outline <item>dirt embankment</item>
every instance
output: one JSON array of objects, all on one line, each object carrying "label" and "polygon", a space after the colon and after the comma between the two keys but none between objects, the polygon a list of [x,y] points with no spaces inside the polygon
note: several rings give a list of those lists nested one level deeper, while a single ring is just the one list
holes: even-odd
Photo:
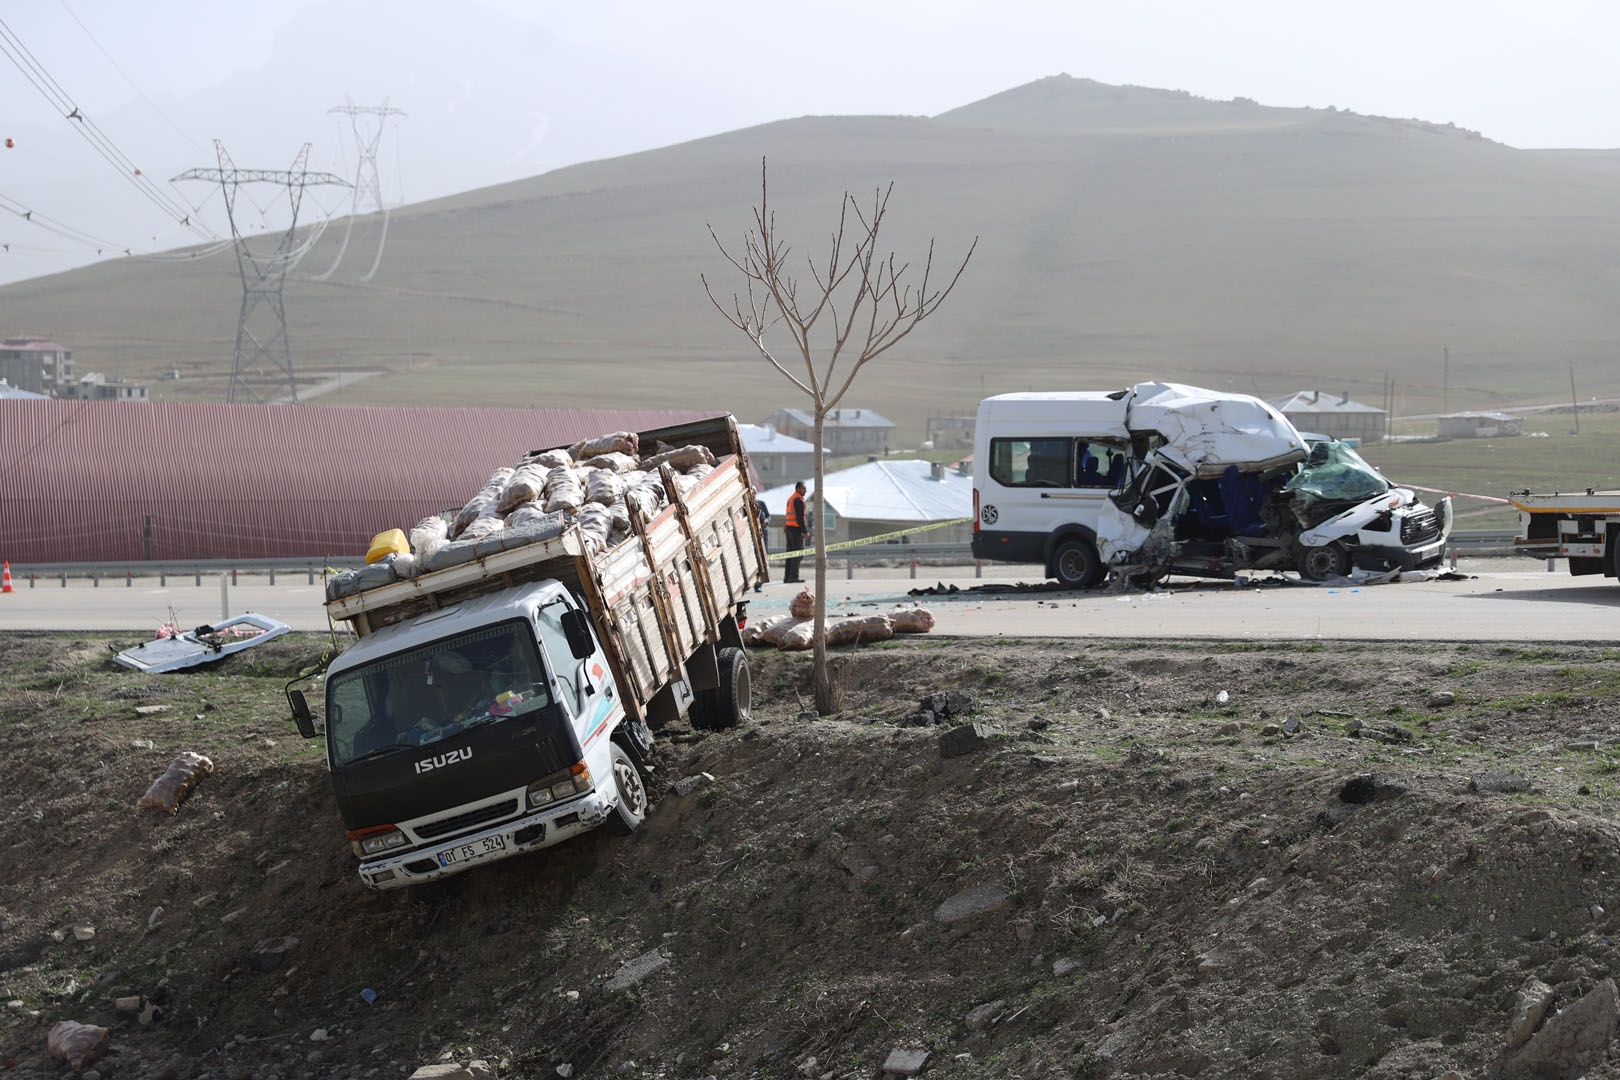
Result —
[{"label": "dirt embankment", "polygon": [[[843,674],[848,709],[835,718],[799,719],[809,687],[804,656],[755,656],[756,725],[716,735],[665,731],[652,818],[628,841],[600,834],[406,893],[370,894],[358,884],[318,750],[286,722],[280,684],[322,648],[316,637],[272,643],[210,671],[143,677],[110,665],[104,641],[10,636],[0,646],[12,689],[0,703],[8,777],[0,853],[0,1075],[59,1077],[67,1067],[45,1059],[46,1031],[63,1018],[110,1027],[111,1051],[88,1067],[110,1077],[393,1077],[432,1063],[485,1060],[499,1076],[756,1077],[875,1077],[895,1049],[927,1053],[922,1075],[944,1077],[1414,1077],[1556,1074],[1602,1058],[1613,1030],[1611,933],[1620,914],[1615,651],[1597,647],[1525,648],[1463,645],[958,642],[920,638],[861,648]],[[171,817],[133,809],[150,780],[186,749],[211,755],[218,768]],[[988,738],[943,757],[939,727],[913,726],[923,697],[948,691]],[[1524,1047],[1505,1048],[1522,989],[1534,978],[1546,985],[1547,1017]],[[673,782],[706,771],[715,779],[679,796]]]}]

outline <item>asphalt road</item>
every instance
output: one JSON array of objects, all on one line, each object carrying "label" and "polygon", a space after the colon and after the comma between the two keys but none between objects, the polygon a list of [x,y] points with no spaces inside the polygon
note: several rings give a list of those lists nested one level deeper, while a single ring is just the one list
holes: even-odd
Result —
[{"label": "asphalt road", "polygon": [[[1174,579],[1161,591],[1123,595],[1052,591],[996,592],[974,587],[1012,586],[1019,577],[974,577],[973,567],[920,567],[917,581],[905,569],[864,571],[852,582],[839,573],[829,577],[829,611],[860,614],[910,601],[909,588],[939,584],[958,586],[957,594],[919,598],[937,615],[935,634],[951,636],[1267,639],[1594,641],[1619,637],[1620,582],[1599,577],[1575,578],[1528,560],[1480,559],[1462,563],[1467,579],[1366,586],[1249,585]],[[92,585],[86,580],[22,582],[13,593],[0,595],[0,632],[27,630],[104,630],[147,637],[172,616],[185,629],[249,610],[271,615],[301,630],[326,630],[321,587],[307,585],[302,575],[282,575],[276,586],[244,574],[223,598],[217,576],[196,587],[189,580],[160,589],[154,579]],[[782,614],[799,587],[772,582],[749,605],[752,620]]]}]

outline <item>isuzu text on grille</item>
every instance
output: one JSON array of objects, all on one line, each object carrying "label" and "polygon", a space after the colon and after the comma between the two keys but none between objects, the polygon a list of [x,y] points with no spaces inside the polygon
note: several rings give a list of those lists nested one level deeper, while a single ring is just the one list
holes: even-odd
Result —
[{"label": "isuzu text on grille", "polygon": [[415,771],[419,774],[426,773],[438,768],[446,767],[459,761],[470,760],[472,753],[472,747],[467,747],[419,761],[414,764]]}]

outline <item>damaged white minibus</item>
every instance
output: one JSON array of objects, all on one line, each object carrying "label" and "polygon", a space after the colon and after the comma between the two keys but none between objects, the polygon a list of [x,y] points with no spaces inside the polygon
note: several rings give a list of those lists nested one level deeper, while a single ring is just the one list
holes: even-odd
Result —
[{"label": "damaged white minibus", "polygon": [[1346,443],[1301,433],[1275,409],[1258,398],[1150,381],[1114,392],[1040,392],[999,395],[980,402],[975,433],[973,553],[978,559],[1041,564],[1049,577],[1074,588],[1096,586],[1109,572],[1143,585],[1172,574],[1228,578],[1241,569],[1292,569],[1317,582],[1346,575],[1352,570],[1422,569],[1440,564],[1452,519],[1449,497],[1427,507],[1409,489],[1393,487]]}]

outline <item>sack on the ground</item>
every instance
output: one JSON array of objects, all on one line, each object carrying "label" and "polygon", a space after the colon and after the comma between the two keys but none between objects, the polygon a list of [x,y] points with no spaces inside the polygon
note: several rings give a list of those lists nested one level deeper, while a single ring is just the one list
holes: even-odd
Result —
[{"label": "sack on the ground", "polygon": [[799,651],[811,648],[813,644],[814,626],[814,620],[805,620],[797,623],[782,634],[779,644],[779,648],[784,651]]},{"label": "sack on the ground", "polygon": [[208,757],[188,751],[177,756],[165,772],[153,782],[138,803],[138,808],[155,808],[174,815],[182,800],[205,776],[213,773],[214,765]]},{"label": "sack on the ground", "polygon": [[928,609],[919,606],[912,608],[898,608],[888,614],[895,633],[918,633],[930,631],[935,625],[935,618]]},{"label": "sack on the ground", "polygon": [[890,620],[882,613],[844,619],[829,625],[826,632],[826,644],[830,647],[886,640],[892,637],[894,632]]},{"label": "sack on the ground", "polygon": [[786,633],[803,621],[791,615],[783,615],[759,625],[759,640],[761,644],[779,648]]},{"label": "sack on the ground", "polygon": [[53,1025],[48,1034],[47,1049],[50,1057],[67,1062],[73,1069],[81,1071],[108,1050],[110,1036],[109,1029],[64,1019]]},{"label": "sack on the ground", "polygon": [[457,514],[448,535],[453,539],[460,537],[464,529],[493,506],[513,474],[514,470],[508,467],[504,467],[494,472],[477,494],[472,497]]},{"label": "sack on the ground", "polygon": [[815,612],[815,595],[806,587],[796,595],[790,603],[789,610],[796,618],[804,619],[813,617]]}]

